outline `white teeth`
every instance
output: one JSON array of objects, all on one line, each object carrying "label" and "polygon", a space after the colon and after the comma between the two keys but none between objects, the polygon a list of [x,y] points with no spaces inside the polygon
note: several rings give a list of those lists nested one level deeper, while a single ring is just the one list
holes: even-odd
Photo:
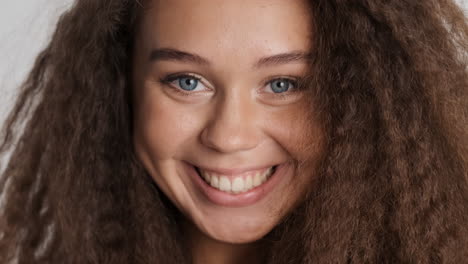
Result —
[{"label": "white teeth", "polygon": [[234,193],[238,193],[242,191],[244,191],[244,180],[240,177],[237,178],[236,177],[232,183],[232,190]]},{"label": "white teeth", "polygon": [[250,175],[248,176],[247,176],[245,181],[244,188],[248,190],[252,188],[253,186],[252,176]]},{"label": "white teeth", "polygon": [[232,193],[241,193],[245,192],[262,184],[267,181],[270,176],[271,176],[273,171],[272,167],[263,172],[256,172],[255,174],[249,173],[246,175],[242,175],[233,178],[201,170],[199,170],[200,174],[205,181],[214,188],[225,192]]},{"label": "white teeth", "polygon": [[211,177],[210,181],[210,185],[215,188],[219,188],[219,181],[218,177],[214,176],[212,177]]},{"label": "white teeth", "polygon": [[219,185],[219,189],[222,191],[230,192],[231,190],[231,183],[229,179],[227,177],[223,176],[220,178]]},{"label": "white teeth", "polygon": [[267,175],[266,174],[262,174],[260,175],[261,181],[261,183],[264,183],[266,180]]},{"label": "white teeth", "polygon": [[260,173],[257,173],[254,177],[253,182],[253,186],[255,187],[260,185],[261,183],[261,178]]}]

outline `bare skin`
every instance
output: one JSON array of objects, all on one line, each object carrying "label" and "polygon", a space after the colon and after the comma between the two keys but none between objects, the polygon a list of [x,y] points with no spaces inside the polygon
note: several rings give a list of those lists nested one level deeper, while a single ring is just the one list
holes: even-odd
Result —
[{"label": "bare skin", "polygon": [[262,256],[261,252],[263,246],[261,241],[255,241],[250,243],[238,244],[234,244],[216,240],[206,235],[188,221],[185,227],[184,227],[190,239],[188,243],[189,248],[191,248],[192,259],[194,264],[209,263],[238,264],[238,263],[249,264],[255,264],[262,263]]},{"label": "bare skin", "polygon": [[[307,57],[311,49],[310,15],[304,2],[297,0],[258,0],[230,1],[208,0],[162,0],[151,2],[143,15],[135,41],[133,68],[134,114],[134,146],[138,157],[155,182],[187,219],[184,226],[194,263],[259,263],[261,258],[261,239],[277,225],[303,198],[313,181],[314,161],[298,170],[297,163],[316,160],[321,151],[322,129],[310,113],[311,97],[304,91],[297,89],[297,82],[306,75]],[[186,170],[187,166],[234,171],[284,165],[286,172],[263,198],[251,204],[239,206],[221,205],[208,199]]]}]

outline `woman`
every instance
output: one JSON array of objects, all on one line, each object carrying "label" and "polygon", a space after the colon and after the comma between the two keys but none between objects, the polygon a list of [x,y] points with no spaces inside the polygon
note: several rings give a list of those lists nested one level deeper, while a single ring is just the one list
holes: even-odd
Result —
[{"label": "woman", "polygon": [[468,258],[467,113],[467,75],[468,27],[462,11],[451,1],[324,1],[278,0],[221,1],[209,0],[111,1],[79,0],[61,19],[49,46],[40,54],[5,127],[1,152],[13,151],[2,177],[3,210],[1,220],[0,263],[47,263],[463,263]]}]

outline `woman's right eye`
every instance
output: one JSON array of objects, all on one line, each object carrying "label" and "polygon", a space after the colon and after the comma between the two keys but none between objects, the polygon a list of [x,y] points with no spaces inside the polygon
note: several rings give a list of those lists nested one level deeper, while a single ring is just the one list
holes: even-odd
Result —
[{"label": "woman's right eye", "polygon": [[[166,77],[161,80],[164,84],[169,84],[172,88],[182,90],[182,92],[187,92],[202,91],[206,89],[201,81],[201,78],[195,76],[184,74],[182,75],[171,75]],[[199,88],[198,90],[196,89]]]}]

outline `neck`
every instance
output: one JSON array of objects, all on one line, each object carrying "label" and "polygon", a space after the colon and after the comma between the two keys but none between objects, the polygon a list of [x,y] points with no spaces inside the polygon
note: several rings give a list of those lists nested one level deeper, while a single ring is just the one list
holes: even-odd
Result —
[{"label": "neck", "polygon": [[192,264],[231,264],[240,263],[247,264],[256,263],[254,264],[262,263],[262,258],[261,241],[243,244],[237,244],[227,243],[213,239],[203,233],[191,223],[186,223],[184,226],[184,230],[189,238],[188,245],[191,252],[192,260]]}]

